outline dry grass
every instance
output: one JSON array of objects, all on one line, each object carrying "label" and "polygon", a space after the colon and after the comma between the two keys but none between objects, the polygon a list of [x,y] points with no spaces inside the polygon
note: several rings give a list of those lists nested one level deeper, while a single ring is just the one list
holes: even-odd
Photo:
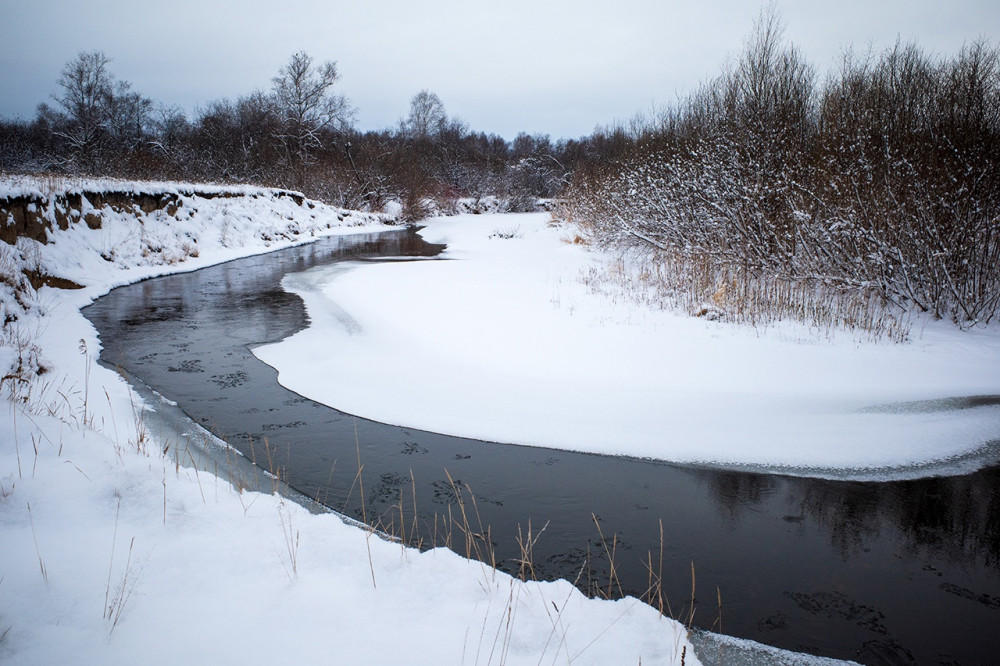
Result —
[{"label": "dry grass", "polygon": [[[448,503],[443,514],[435,513],[429,525],[418,520],[415,479],[411,469],[409,494],[401,488],[397,500],[380,516],[368,516],[370,533],[398,543],[404,548],[409,547],[425,550],[441,546],[482,563],[485,581],[495,580],[495,572],[503,570],[522,581],[539,580],[536,558],[538,544],[549,527],[549,523],[536,530],[530,518],[525,529],[519,526],[515,538],[518,554],[506,562],[498,561],[492,529],[483,523],[478,511],[476,496],[469,485],[453,478],[446,468]],[[589,546],[586,557],[571,584],[589,597],[610,600],[624,599],[631,594],[622,583],[619,576],[624,549],[617,533],[606,534],[599,518],[591,514],[595,529],[597,550],[592,552]],[[674,612],[665,590],[666,579],[663,568],[666,540],[661,519],[659,523],[659,551],[656,557],[650,552],[642,563],[648,574],[647,588],[634,596],[659,612],[661,616],[677,621],[690,631],[693,627],[697,608],[695,566],[691,563],[690,599]],[[503,611],[504,619],[495,629],[488,664],[499,655],[502,663],[506,648],[512,638],[508,633],[517,604],[517,597],[511,597]],[[560,606],[553,602],[553,640],[558,639]],[[721,591],[717,590],[718,613],[711,630],[721,630]],[[348,495],[360,484],[356,476]],[[554,648],[558,652],[566,647],[559,642]],[[480,650],[487,639],[480,635]],[[347,509],[349,498],[341,509]],[[682,649],[678,642],[678,655]]]},{"label": "dry grass", "polygon": [[132,557],[135,541],[134,536],[130,541],[127,558],[120,580],[115,587],[114,593],[111,592],[113,572],[121,505],[121,498],[119,494],[117,505],[115,521],[104,603],[104,618],[112,624],[108,633],[113,632],[118,622],[136,584],[136,579],[132,567]]},{"label": "dry grass", "polygon": [[697,317],[749,326],[763,331],[782,322],[793,322],[805,325],[820,337],[832,338],[839,332],[846,332],[861,340],[903,342],[910,337],[911,319],[873,293],[862,290],[838,289],[821,283],[785,280],[775,276],[763,276],[738,268],[718,265],[708,257],[684,257],[664,252],[633,251],[608,262],[600,268],[591,268],[581,279],[592,291],[639,304],[652,309],[678,311]]},{"label": "dry grass", "polygon": [[524,237],[524,235],[520,230],[520,226],[509,226],[511,227],[495,228],[487,238],[494,239],[519,239]]},{"label": "dry grass", "polygon": [[42,578],[45,582],[47,586],[49,582],[48,572],[41,553],[35,528],[30,503],[27,503],[27,511],[34,544]]}]

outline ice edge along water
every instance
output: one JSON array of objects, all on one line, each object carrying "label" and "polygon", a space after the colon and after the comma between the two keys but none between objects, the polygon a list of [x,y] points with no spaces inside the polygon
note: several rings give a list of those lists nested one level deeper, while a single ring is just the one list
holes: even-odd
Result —
[{"label": "ice edge along water", "polygon": [[[447,242],[443,261],[320,267],[284,278],[284,288],[304,298],[311,326],[284,341],[254,349],[257,357],[277,369],[282,386],[339,410],[381,422],[479,439],[756,472],[857,480],[883,480],[965,474],[1000,460],[1000,327],[962,333],[946,322],[921,321],[909,343],[859,342],[849,333],[834,334],[832,341],[791,323],[761,331],[652,310],[587,286],[579,277],[600,255],[560,241],[566,231],[551,226],[543,213],[492,218],[472,215],[432,220],[421,232],[430,242]],[[501,240],[494,231],[505,224],[520,229],[515,237]]]}]

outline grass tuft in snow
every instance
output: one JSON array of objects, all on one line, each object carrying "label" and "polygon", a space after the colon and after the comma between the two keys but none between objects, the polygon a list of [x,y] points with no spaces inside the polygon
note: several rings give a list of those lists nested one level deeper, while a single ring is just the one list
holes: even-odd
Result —
[{"label": "grass tuft in snow", "polygon": [[112,539],[111,555],[109,559],[108,575],[105,590],[104,613],[103,617],[110,622],[109,633],[112,633],[117,626],[126,605],[135,587],[137,580],[132,568],[132,559],[135,537],[130,540],[126,562],[122,571],[121,578],[117,583],[113,594],[111,590],[118,531],[121,508],[121,495],[117,494],[117,502],[114,529]]},{"label": "grass tuft in snow", "polygon": [[41,575],[47,586],[49,584],[48,571],[44,562],[38,542],[37,534],[35,528],[30,502],[26,503],[32,536],[40,570]]},{"label": "grass tuft in snow", "polygon": [[517,239],[525,237],[518,226],[514,226],[512,227],[507,227],[494,229],[488,237],[492,239]]}]

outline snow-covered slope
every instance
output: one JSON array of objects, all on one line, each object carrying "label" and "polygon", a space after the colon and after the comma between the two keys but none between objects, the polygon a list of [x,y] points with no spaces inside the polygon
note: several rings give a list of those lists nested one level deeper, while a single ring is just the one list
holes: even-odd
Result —
[{"label": "snow-covered slope", "polygon": [[[113,286],[160,273],[190,269],[331,234],[382,229],[381,219],[258,191],[256,197],[199,197],[182,193],[186,215],[103,210],[98,230],[81,223],[48,234],[49,243],[20,239],[14,247],[0,242],[1,292],[7,322],[0,351],[5,399],[0,405],[0,657],[3,664],[348,663],[459,663],[698,664],[683,627],[634,599],[607,602],[587,600],[567,582],[524,583],[441,549],[420,553],[380,539],[329,514],[315,515],[279,496],[239,490],[210,473],[180,465],[160,451],[170,441],[150,441],[136,397],[117,375],[95,363],[100,344],[78,308]],[[74,280],[82,290],[32,289],[21,270]],[[29,188],[23,183],[0,186],[0,193]],[[85,192],[101,184],[84,183]]]}]

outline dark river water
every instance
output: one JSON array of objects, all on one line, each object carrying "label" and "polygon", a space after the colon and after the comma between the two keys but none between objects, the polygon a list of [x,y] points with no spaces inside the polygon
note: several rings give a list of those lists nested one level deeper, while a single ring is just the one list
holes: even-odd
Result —
[{"label": "dark river water", "polygon": [[[456,551],[495,559],[499,567],[517,574],[530,524],[534,576],[567,578],[595,594],[644,594],[650,585],[649,562],[662,579],[662,593],[674,617],[689,618],[693,567],[695,573],[694,626],[724,633],[795,651],[874,664],[1000,664],[1000,468],[988,468],[971,475],[900,482],[846,482],[684,467],[662,463],[482,442],[375,423],[315,403],[277,385],[275,371],[256,359],[248,349],[287,337],[309,323],[302,301],[279,286],[284,274],[342,260],[372,261],[382,257],[431,257],[441,250],[408,231],[335,238],[188,273],[149,280],[115,290],[83,311],[101,334],[103,362],[117,365],[178,404],[186,414],[304,494],[350,516],[381,525],[425,545],[448,541]],[[462,506],[472,531],[485,535],[465,538]]]}]

